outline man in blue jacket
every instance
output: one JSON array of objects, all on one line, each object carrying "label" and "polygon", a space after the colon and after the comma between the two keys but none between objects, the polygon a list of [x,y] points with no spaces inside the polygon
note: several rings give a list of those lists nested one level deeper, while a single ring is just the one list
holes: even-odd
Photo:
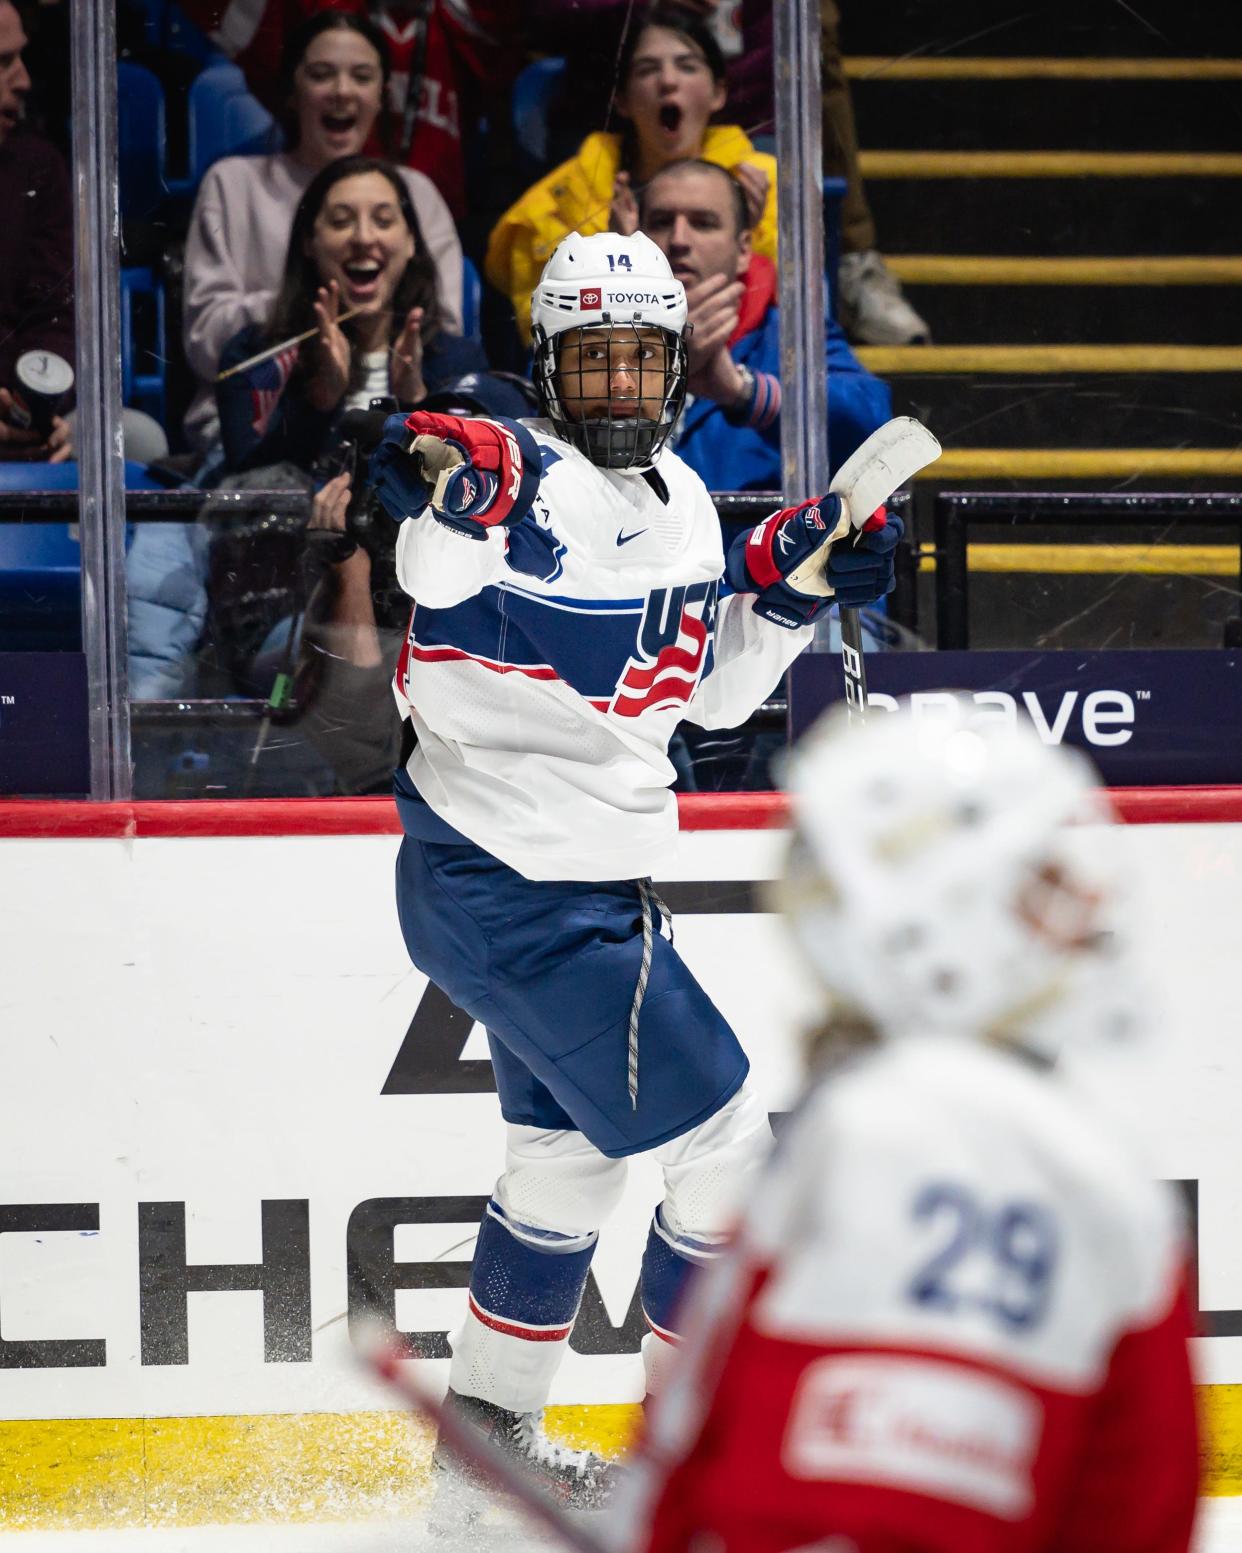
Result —
[{"label": "man in blue jacket", "polygon": [[[725,168],[698,159],[671,163],[646,184],[640,204],[640,227],[661,248],[686,291],[691,332],[686,340],[689,359],[687,405],[674,443],[678,455],[715,490],[776,490],[781,487],[779,314],[774,265],[751,251],[746,202],[740,185]],[[829,457],[834,469],[878,426],[892,417],[890,389],[858,362],[837,324],[826,321],[826,368],[829,379]]]}]

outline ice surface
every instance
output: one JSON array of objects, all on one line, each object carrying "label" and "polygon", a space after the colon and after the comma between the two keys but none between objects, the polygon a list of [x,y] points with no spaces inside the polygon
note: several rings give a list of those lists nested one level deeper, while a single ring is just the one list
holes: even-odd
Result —
[{"label": "ice surface", "polygon": [[[555,1553],[559,1546],[544,1533],[493,1512],[480,1526],[464,1528],[460,1536],[430,1536],[421,1520],[384,1522],[370,1521],[324,1525],[287,1525],[207,1526],[189,1529],[41,1532],[12,1533],[4,1538],[5,1553],[434,1553]],[[1196,1553],[1242,1553],[1242,1498],[1216,1498],[1203,1501],[1199,1523]]]},{"label": "ice surface", "polygon": [[434,1553],[553,1553],[561,1545],[551,1542],[547,1534],[496,1513],[479,1525],[463,1528],[460,1535],[430,1535],[421,1519],[396,1522],[369,1521],[323,1525],[274,1525],[266,1523],[238,1526],[12,1533],[2,1539],[6,1553]]}]

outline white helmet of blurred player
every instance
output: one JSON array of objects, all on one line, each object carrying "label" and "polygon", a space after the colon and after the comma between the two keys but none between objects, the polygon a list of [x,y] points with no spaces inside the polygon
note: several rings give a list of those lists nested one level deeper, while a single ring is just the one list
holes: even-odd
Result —
[{"label": "white helmet of blurred player", "polygon": [[1018,1046],[1052,1060],[1067,1043],[1128,1037],[1139,1021],[1125,929],[1111,812],[1087,759],[1074,750],[1044,746],[1031,725],[980,712],[963,696],[947,707],[872,713],[862,728],[848,726],[843,708],[825,718],[798,744],[786,771],[793,812],[793,836],[786,876],[773,891],[800,948],[839,1011],[858,1017],[876,1033],[896,1037],[924,1033],[956,1034]]},{"label": "white helmet of blurred player", "polygon": [[687,370],[684,336],[687,314],[685,292],[660,249],[645,234],[570,234],[560,242],[548,261],[532,296],[533,376],[543,413],[562,437],[600,467],[641,469],[652,464],[670,435],[684,402]]}]

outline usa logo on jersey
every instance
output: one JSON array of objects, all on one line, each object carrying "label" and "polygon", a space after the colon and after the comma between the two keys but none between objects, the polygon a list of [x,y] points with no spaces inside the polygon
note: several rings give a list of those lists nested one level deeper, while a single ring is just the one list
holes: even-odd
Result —
[{"label": "usa logo on jersey", "polygon": [[631,656],[620,677],[608,711],[621,717],[636,717],[647,711],[685,705],[691,699],[703,673],[714,630],[718,585],[715,580],[676,588],[655,590],[649,595],[638,635],[637,652]]}]

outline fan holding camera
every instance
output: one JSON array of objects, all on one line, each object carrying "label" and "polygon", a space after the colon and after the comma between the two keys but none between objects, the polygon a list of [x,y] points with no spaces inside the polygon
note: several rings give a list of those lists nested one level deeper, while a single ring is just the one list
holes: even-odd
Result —
[{"label": "fan holding camera", "polygon": [[[196,535],[139,532],[130,551],[131,677],[161,696],[203,693],[205,674],[225,676],[214,692],[271,698],[327,758],[343,793],[387,789],[397,751],[398,725],[388,684],[409,606],[394,576],[395,525],[371,498],[363,471],[388,411],[456,404],[473,393],[489,413],[525,415],[529,402],[510,384],[491,375],[480,345],[443,328],[435,272],[404,182],[388,163],[365,156],[329,163],[309,184],[294,217],[280,288],[267,324],[247,326],[225,348],[216,387],[222,441],[198,483],[224,491],[290,488],[314,492],[312,521],[220,502]],[[168,597],[189,569],[202,581],[188,607]],[[188,539],[201,552],[179,566],[170,551]],[[178,633],[191,644],[169,648]]]}]

